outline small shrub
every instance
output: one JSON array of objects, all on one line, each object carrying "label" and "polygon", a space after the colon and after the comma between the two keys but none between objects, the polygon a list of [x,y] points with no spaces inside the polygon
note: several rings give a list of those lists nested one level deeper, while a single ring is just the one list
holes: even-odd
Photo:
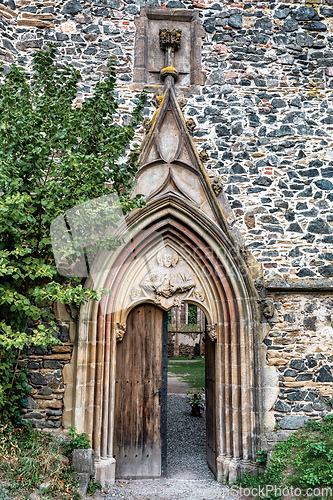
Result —
[{"label": "small shrub", "polygon": [[77,485],[71,476],[72,468],[68,466],[68,460],[65,456],[67,444],[61,437],[55,437],[36,430],[30,425],[18,428],[8,425],[1,428],[0,437],[0,477],[6,481],[6,489],[9,494],[7,498],[0,488],[0,498],[21,500],[28,498],[30,493],[44,483],[49,483],[48,487],[43,489],[41,498],[54,500],[77,499],[81,498],[77,491]]},{"label": "small shrub", "polygon": [[[269,465],[263,473],[258,473],[256,477],[251,477],[246,473],[243,478],[239,483],[242,487],[253,488],[264,487],[270,485],[277,486],[281,488],[290,487],[299,488],[305,494],[306,488],[322,488],[333,487],[333,415],[331,414],[324,417],[321,422],[311,421],[304,427],[295,432],[284,442],[277,444],[269,461]],[[263,458],[263,452],[259,452]],[[269,497],[264,497],[268,500]]]},{"label": "small shrub", "polygon": [[93,496],[97,490],[101,490],[102,488],[101,484],[97,482],[90,482],[88,485],[87,494],[91,496]]},{"label": "small shrub", "polygon": [[66,455],[70,457],[73,452],[73,450],[78,449],[88,449],[91,447],[89,441],[86,436],[87,436],[86,433],[77,433],[77,431],[75,427],[69,427],[69,436],[71,436],[71,439],[67,446],[67,448]]},{"label": "small shrub", "polygon": [[193,409],[193,407],[198,409],[201,411],[205,409],[204,393],[201,391],[192,391],[186,390],[187,396],[187,402]]}]

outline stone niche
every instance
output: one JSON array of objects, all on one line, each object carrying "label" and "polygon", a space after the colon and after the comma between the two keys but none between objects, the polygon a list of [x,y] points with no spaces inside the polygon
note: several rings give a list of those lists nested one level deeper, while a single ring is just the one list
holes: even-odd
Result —
[{"label": "stone niche", "polygon": [[204,84],[204,74],[201,70],[201,52],[202,38],[206,35],[199,19],[199,13],[185,9],[141,8],[140,15],[135,21],[136,29],[135,54],[133,78],[133,83],[145,86],[150,90],[156,91],[158,87],[162,87],[160,72],[165,65],[165,53],[159,48],[159,29],[182,30],[180,48],[175,52],[174,61],[174,66],[178,72],[176,87],[185,88],[190,87],[192,94],[196,87]]}]

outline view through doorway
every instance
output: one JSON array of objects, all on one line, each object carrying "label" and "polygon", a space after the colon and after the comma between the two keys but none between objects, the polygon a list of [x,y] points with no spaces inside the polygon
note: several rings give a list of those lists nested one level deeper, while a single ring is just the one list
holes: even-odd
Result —
[{"label": "view through doorway", "polygon": [[[208,391],[215,389],[209,386],[213,381],[207,379],[206,358],[205,354],[207,342],[205,332],[206,319],[204,313],[200,308],[193,304],[184,303],[181,307],[175,307],[168,311],[168,411],[167,454],[168,458],[167,477],[175,479],[185,480],[202,479],[211,479],[215,477],[208,465],[207,458],[211,451],[207,444],[206,433],[211,434],[211,415],[206,419],[207,410],[206,391],[208,382]],[[200,416],[193,416],[189,399],[193,395],[202,400],[203,406]],[[210,402],[211,394],[208,394],[208,405]]]},{"label": "view through doorway", "polygon": [[[116,461],[116,477],[123,478],[168,477],[175,473],[195,475],[200,471],[206,478],[209,474],[208,467],[216,476],[215,391],[215,345],[205,333],[205,318],[203,312],[195,306],[188,304],[175,308],[169,314],[153,304],[144,303],[132,309],[127,319],[127,331],[122,342],[117,344],[117,353],[115,399],[114,457]],[[205,409],[201,417],[191,416],[191,409],[186,400],[186,389],[200,390],[203,394]],[[175,354],[179,355],[168,360],[168,354]],[[167,381],[167,373],[169,363],[169,391]],[[175,392],[175,382],[181,389]],[[178,317],[179,321],[172,322],[173,317]],[[172,376],[172,370],[176,373]]]}]

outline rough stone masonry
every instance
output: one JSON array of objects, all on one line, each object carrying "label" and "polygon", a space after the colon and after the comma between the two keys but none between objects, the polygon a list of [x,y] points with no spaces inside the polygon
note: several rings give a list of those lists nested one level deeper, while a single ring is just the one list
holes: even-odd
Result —
[{"label": "rough stone masonry", "polygon": [[[227,1],[200,0],[196,1],[122,0],[62,1],[0,0],[0,58],[6,71],[13,62],[29,68],[34,49],[44,48],[50,40],[58,47],[58,65],[71,64],[81,71],[83,79],[78,91],[78,102],[89,95],[97,81],[106,74],[108,57],[115,56],[117,61],[119,103],[125,120],[135,103],[141,86],[132,81],[136,30],[134,22],[142,7],[197,10],[204,29],[202,41],[202,69],[206,75],[205,82],[197,91],[178,96],[185,117],[194,119],[193,137],[199,151],[209,154],[205,163],[209,176],[226,192],[232,211],[228,222],[242,232],[247,248],[262,266],[266,293],[274,301],[275,313],[267,322],[266,335],[263,341],[267,348],[266,392],[267,428],[272,429],[276,421],[285,429],[295,428],[308,416],[318,418],[332,409],[333,355],[332,300],[333,256],[333,94],[333,0],[303,1],[251,1],[242,3]],[[26,413],[38,427],[60,427],[62,407],[62,368],[70,356],[74,336],[61,351],[32,353],[30,365],[34,400],[30,400],[31,410]],[[147,119],[153,117],[153,98],[143,110]],[[145,131],[143,126],[137,135],[138,144],[142,141]]]}]

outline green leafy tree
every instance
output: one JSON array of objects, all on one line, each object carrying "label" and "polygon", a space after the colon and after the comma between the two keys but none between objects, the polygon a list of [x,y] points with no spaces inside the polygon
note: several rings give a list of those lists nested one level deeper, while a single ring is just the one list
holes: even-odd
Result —
[{"label": "green leafy tree", "polygon": [[[117,193],[124,213],[143,204],[141,196],[131,198],[130,193],[137,166],[137,151],[129,146],[140,120],[145,97],[140,95],[128,125],[121,126],[119,122],[114,61],[110,60],[108,76],[96,85],[93,95],[82,103],[76,103],[77,85],[82,75],[71,66],[61,69],[56,66],[56,48],[50,44],[48,50],[35,52],[31,74],[15,65],[3,76],[0,87],[0,332],[0,423],[17,416],[27,390],[24,370],[17,370],[23,347],[30,344],[45,346],[55,341],[51,331],[55,324],[49,308],[55,300],[78,305],[89,299],[98,300],[99,292],[84,288],[78,279],[60,276],[55,265],[50,236],[50,225],[57,216],[82,203],[112,193]],[[46,316],[52,320],[48,329],[43,322]],[[28,321],[35,321],[36,328],[27,328]]]}]

